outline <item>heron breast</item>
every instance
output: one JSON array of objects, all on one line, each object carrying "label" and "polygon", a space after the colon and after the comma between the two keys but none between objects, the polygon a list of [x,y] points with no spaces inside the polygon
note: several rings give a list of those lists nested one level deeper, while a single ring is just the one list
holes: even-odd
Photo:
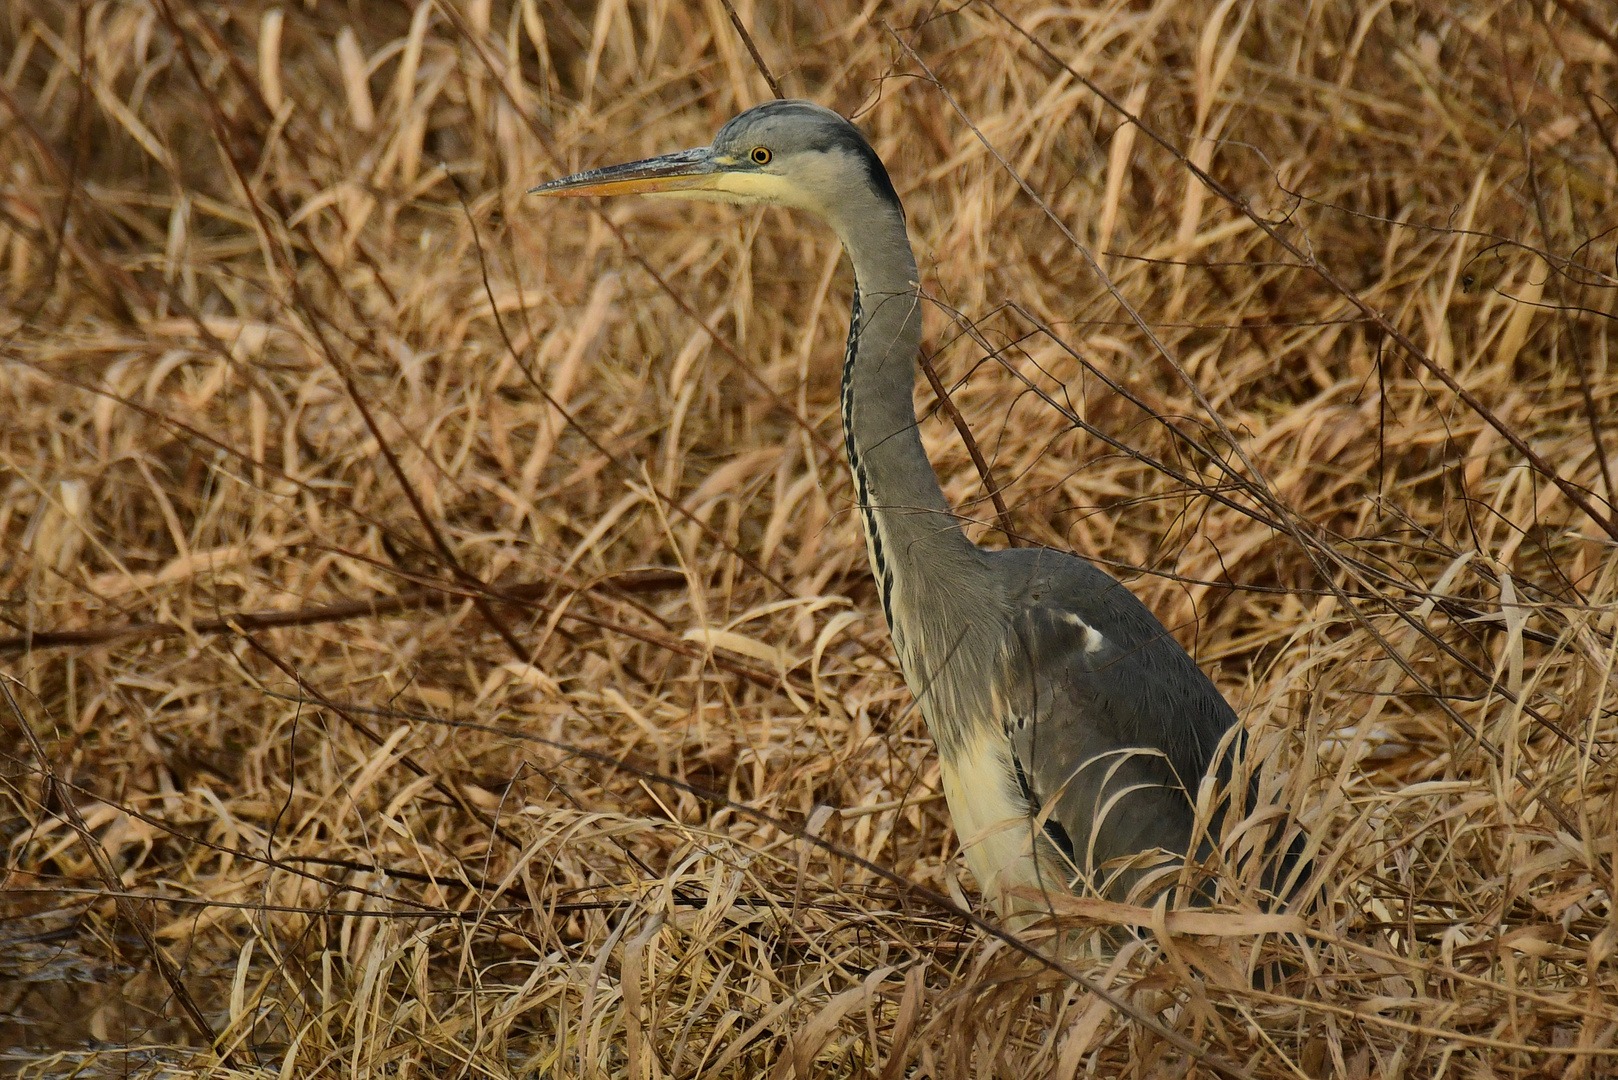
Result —
[{"label": "heron breast", "polygon": [[1029,904],[1018,904],[1011,893],[1033,888],[1061,888],[1063,883],[1049,872],[1042,875],[1035,851],[1035,828],[1017,784],[1009,740],[998,731],[981,730],[964,741],[941,765],[942,782],[952,821],[967,862],[985,897],[1002,917]]}]

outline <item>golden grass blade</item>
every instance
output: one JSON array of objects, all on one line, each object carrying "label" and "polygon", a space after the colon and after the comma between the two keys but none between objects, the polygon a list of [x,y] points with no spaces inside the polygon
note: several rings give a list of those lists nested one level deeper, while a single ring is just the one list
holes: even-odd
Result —
[{"label": "golden grass blade", "polygon": [[279,113],[284,99],[281,76],[281,40],[284,15],[280,8],[270,8],[260,16],[258,44],[258,70],[260,93],[272,113]]},{"label": "golden grass blade", "polygon": [[376,121],[375,109],[369,86],[369,74],[366,60],[358,44],[357,36],[352,27],[344,26],[337,34],[335,44],[350,116],[355,130],[364,133],[372,131]]}]

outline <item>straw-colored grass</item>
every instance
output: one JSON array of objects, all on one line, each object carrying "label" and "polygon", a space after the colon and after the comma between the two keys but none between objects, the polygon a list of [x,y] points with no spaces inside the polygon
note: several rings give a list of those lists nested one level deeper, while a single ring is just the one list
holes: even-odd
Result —
[{"label": "straw-colored grass", "polygon": [[[1089,555],[1128,581],[1210,671],[1252,731],[1263,782],[1297,810],[1324,898],[1265,920],[1240,872],[1223,868],[1221,902],[1192,920],[1142,912],[1122,937],[1081,903],[1064,974],[899,882],[978,904],[940,796],[936,756],[889,651],[842,460],[836,392],[851,281],[828,230],[788,212],[640,201],[541,204],[524,189],[561,172],[706,142],[722,120],[771,93],[721,0],[197,5],[190,0],[14,1],[0,16],[0,665],[28,729],[4,711],[0,1055],[9,1071],[359,1077],[1597,1077],[1618,1071],[1615,908],[1618,386],[1618,54],[1611,9],[1590,0],[1508,5],[1179,0],[1089,5],[735,4],[781,88],[856,116],[895,176],[931,297],[926,345],[1027,539]],[[975,539],[1006,543],[962,437],[918,381],[925,442]]]}]

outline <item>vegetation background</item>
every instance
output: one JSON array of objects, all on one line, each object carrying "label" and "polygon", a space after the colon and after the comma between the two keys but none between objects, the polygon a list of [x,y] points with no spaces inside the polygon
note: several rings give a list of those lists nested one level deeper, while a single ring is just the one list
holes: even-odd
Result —
[{"label": "vegetation background", "polygon": [[[1618,21],[1600,0],[1114,0],[1104,3],[433,0],[399,3],[12,0],[0,14],[0,679],[14,700],[0,701],[0,1067],[23,1074],[400,1077],[1600,1077],[1618,1069],[1614,920],[1618,413]],[[840,454],[837,387],[851,283],[832,235],[793,213],[642,201],[542,204],[524,190],[560,173],[707,142],[721,121],[773,92],[764,76],[856,118],[904,196],[931,306],[917,409],[946,488],[980,542],[1020,537],[1089,555],[1130,583],[1216,678],[1252,731],[1265,784],[1297,809],[1324,895],[1318,905],[1264,915],[1234,831],[1219,863],[1221,902],[1195,916],[1062,904],[1079,945],[1059,971],[958,913],[976,900],[940,798],[936,758],[889,651]],[[1004,493],[1000,519],[962,428]]]}]

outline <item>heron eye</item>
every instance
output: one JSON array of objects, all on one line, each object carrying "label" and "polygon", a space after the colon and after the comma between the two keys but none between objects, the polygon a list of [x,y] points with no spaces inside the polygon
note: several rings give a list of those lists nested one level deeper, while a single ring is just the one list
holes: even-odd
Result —
[{"label": "heron eye", "polygon": [[764,165],[769,163],[773,157],[771,151],[767,148],[761,146],[753,149],[750,155],[752,161],[759,165]]}]

